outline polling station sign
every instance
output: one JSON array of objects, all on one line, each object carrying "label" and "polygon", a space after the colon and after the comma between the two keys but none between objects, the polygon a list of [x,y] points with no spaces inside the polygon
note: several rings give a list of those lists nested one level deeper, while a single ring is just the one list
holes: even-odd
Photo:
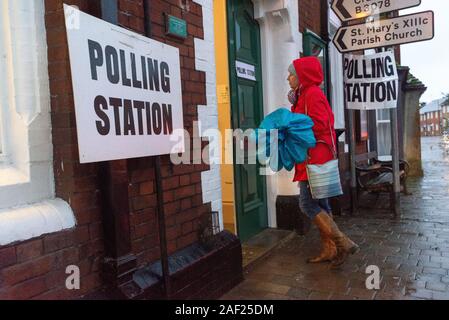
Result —
[{"label": "polling station sign", "polygon": [[[79,148],[80,162],[85,163],[142,157],[184,152],[184,137],[174,136],[174,130],[184,128],[183,117],[179,50],[91,16],[80,11],[73,7],[64,5],[73,87]],[[75,15],[77,23],[73,24]]]},{"label": "polling station sign", "polygon": [[345,93],[348,109],[365,110],[396,108],[399,93],[398,82],[398,74],[393,52],[384,52],[367,56],[359,55],[346,55],[344,59],[344,67]]}]

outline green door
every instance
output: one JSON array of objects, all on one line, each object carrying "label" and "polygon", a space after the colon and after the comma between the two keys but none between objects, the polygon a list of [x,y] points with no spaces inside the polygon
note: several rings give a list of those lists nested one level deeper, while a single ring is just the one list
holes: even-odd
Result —
[{"label": "green door", "polygon": [[[261,68],[260,35],[259,25],[254,18],[254,9],[251,0],[229,0],[228,5],[228,22],[231,94],[232,123],[233,129],[240,129],[244,131],[248,129],[254,129],[258,127],[263,119],[262,75]],[[265,176],[259,174],[259,164],[248,164],[248,155],[245,151],[245,164],[234,164],[235,190],[235,204],[237,216],[237,227],[240,240],[245,241],[268,227],[268,222],[266,198],[266,181]],[[234,147],[235,151],[243,145],[243,148],[248,148],[246,144],[242,144],[235,140]],[[234,151],[234,161],[238,155]]]}]

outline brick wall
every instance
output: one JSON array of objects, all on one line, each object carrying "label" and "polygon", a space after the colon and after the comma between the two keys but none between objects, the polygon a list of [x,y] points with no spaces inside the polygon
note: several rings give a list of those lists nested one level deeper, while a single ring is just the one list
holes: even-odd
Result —
[{"label": "brick wall", "polygon": [[[61,0],[45,0],[54,152],[54,164],[56,195],[70,203],[77,220],[77,227],[71,231],[45,236],[22,243],[0,248],[0,298],[26,299],[31,298],[44,299],[77,298],[97,289],[103,285],[100,271],[104,253],[103,232],[99,180],[99,164],[79,164],[74,106],[64,18]],[[183,11],[177,0],[150,0],[151,37],[180,49],[184,118],[185,126],[192,135],[193,121],[198,119],[197,105],[206,105],[205,73],[195,70],[195,55],[194,38],[204,38],[202,9],[199,4],[190,2],[189,11]],[[167,222],[167,235],[169,254],[184,248],[198,240],[200,222],[205,215],[210,215],[211,204],[203,204],[201,173],[209,169],[206,164],[171,166],[168,156],[162,158],[163,195]],[[132,252],[137,258],[139,267],[159,259],[157,223],[157,198],[155,184],[154,158],[127,160],[129,184],[130,232]],[[119,10],[118,21],[121,26],[144,34],[143,0],[118,0]],[[163,13],[171,14],[187,20],[189,37],[184,41],[169,38],[165,34]],[[81,291],[69,291],[65,289],[65,267],[72,264],[79,266],[81,271]],[[72,0],[65,3],[76,5],[83,11],[95,15],[99,14],[98,1]]]},{"label": "brick wall", "polygon": [[[204,38],[202,8],[198,4],[190,3],[189,11],[183,11],[178,1],[150,0],[151,38],[179,48],[180,51],[184,117],[185,128],[193,135],[193,122],[198,120],[198,105],[206,104],[205,74],[195,70],[195,55],[194,38]],[[168,249],[170,254],[191,244],[198,240],[198,229],[202,216],[211,212],[210,204],[204,206],[202,196],[201,173],[209,168],[205,165],[186,165],[172,166],[168,157],[163,157],[163,192],[166,214]],[[138,264],[142,265],[159,258],[158,239],[156,213],[156,196],[153,160],[147,159],[128,160],[131,181],[130,188],[132,251],[139,259]],[[143,0],[119,0],[119,24],[144,35]],[[174,15],[187,21],[188,27],[188,39],[181,41],[165,36],[164,13]]]},{"label": "brick wall", "polygon": [[303,34],[307,28],[312,31],[318,35],[322,35],[322,31],[321,16],[322,11],[321,4],[321,0],[298,0],[299,4],[299,31]]}]

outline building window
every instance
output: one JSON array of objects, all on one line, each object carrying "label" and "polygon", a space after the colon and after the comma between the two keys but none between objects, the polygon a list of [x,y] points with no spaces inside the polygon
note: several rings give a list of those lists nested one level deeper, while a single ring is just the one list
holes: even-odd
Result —
[{"label": "building window", "polygon": [[379,156],[391,156],[391,150],[392,146],[391,141],[391,130],[390,109],[381,109],[376,111],[377,136],[377,151]]},{"label": "building window", "polygon": [[321,39],[318,35],[307,29],[304,34],[303,43],[304,56],[316,56],[320,61],[323,69],[324,79],[323,84],[322,82],[321,88],[329,99],[329,93],[327,85],[328,73],[327,75],[328,57],[328,51],[327,47],[326,42]]},{"label": "building window", "polygon": [[0,166],[0,246],[71,228],[76,224],[73,213],[68,204],[60,199],[55,199],[52,156],[53,152],[51,137],[50,100],[44,0],[2,0],[0,4],[0,113],[2,136],[2,159]]}]

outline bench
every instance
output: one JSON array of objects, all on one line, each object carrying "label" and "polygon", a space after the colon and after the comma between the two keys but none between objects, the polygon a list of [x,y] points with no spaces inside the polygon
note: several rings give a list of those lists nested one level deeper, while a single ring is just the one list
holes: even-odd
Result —
[{"label": "bench", "polygon": [[[392,161],[382,161],[378,159],[377,151],[363,154],[357,155],[355,159],[356,165],[357,187],[357,191],[359,198],[362,192],[377,193],[375,194],[385,193],[389,193],[392,200],[394,199],[393,170],[393,166]],[[399,163],[400,173],[400,178],[401,192],[406,195],[410,195],[407,189],[407,178],[410,166],[407,161],[401,159]],[[393,200],[390,204],[393,205]]]}]

